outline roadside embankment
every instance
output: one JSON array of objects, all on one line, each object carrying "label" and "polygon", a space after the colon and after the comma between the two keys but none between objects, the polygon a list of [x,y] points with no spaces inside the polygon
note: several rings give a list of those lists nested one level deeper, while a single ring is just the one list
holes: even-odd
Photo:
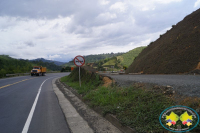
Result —
[{"label": "roadside embankment", "polygon": [[[158,118],[162,111],[171,106],[178,105],[184,105],[192,108],[196,110],[200,108],[200,98],[195,98],[180,96],[175,92],[171,86],[162,86],[158,85],[141,83],[137,82],[134,83],[129,86],[124,87],[116,85],[116,82],[109,77],[106,77],[84,69],[82,67],[81,72],[81,81],[82,79],[81,87],[79,86],[78,77],[78,69],[76,69],[68,76],[61,78],[60,81],[64,84],[66,88],[70,89],[91,108],[95,110],[105,117],[109,114],[110,115],[116,118],[120,125],[114,125],[117,127],[123,132],[127,132],[120,128],[123,127],[129,127],[134,132],[142,133],[145,132],[162,132],[166,130],[161,126]],[[195,130],[198,130],[199,125]],[[67,92],[62,91],[66,94]]]}]

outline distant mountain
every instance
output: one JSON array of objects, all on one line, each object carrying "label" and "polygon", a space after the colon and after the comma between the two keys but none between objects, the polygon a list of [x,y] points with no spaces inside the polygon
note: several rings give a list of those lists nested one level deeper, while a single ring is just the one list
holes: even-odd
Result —
[{"label": "distant mountain", "polygon": [[[123,54],[125,53],[114,53],[110,52],[112,53],[99,54],[95,55],[91,55],[83,56],[85,60],[85,64],[89,63],[93,63],[97,62],[101,60],[110,58],[122,55]],[[69,62],[64,64],[64,66],[75,66],[73,61],[71,61]]]},{"label": "distant mountain", "polygon": [[126,73],[133,73],[142,72],[148,74],[169,74],[186,73],[198,68],[198,65],[200,62],[200,10],[199,8],[198,10],[185,17],[184,19],[177,24],[176,25],[172,25],[172,29],[171,29],[164,34],[159,36],[161,37],[154,42],[153,42],[138,55],[130,66],[126,71]]},{"label": "distant mountain", "polygon": [[61,66],[67,62],[61,62],[57,61],[47,60],[43,58],[36,58],[38,59],[30,60],[31,61],[40,61],[44,62],[53,63],[56,65]]}]

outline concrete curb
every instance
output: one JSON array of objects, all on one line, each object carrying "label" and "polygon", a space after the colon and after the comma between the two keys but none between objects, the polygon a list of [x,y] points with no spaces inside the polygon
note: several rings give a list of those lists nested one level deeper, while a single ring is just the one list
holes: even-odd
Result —
[{"label": "concrete curb", "polygon": [[53,89],[55,93],[56,94],[59,101],[59,103],[62,109],[68,123],[69,127],[70,128],[72,133],[93,133],[93,131],[89,126],[87,122],[82,118],[76,110],[71,104],[65,97],[63,93],[59,90],[55,83],[55,81],[58,79],[53,79],[52,81]]},{"label": "concrete curb", "polygon": [[[114,125],[116,127],[121,131],[124,133],[138,133],[133,129],[129,127],[125,126],[124,126],[121,124],[120,123],[116,117],[110,114],[107,114],[104,118]],[[76,96],[82,101],[83,101],[82,97],[72,88],[68,86],[67,85],[62,83],[63,82],[59,82],[66,87],[68,89]],[[98,108],[92,110],[96,111],[95,112],[102,116],[102,110]]]}]

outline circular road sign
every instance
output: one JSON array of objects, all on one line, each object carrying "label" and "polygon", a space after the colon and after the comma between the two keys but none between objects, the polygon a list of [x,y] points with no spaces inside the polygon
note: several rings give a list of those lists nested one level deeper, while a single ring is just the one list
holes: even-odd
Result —
[{"label": "circular road sign", "polygon": [[78,55],[78,57],[77,55],[74,59],[74,64],[79,67],[84,65],[85,64],[85,60],[83,56]]}]

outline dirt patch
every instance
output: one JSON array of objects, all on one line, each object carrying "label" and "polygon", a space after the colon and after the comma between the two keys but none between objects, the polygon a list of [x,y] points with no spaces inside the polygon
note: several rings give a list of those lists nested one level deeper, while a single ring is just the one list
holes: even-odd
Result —
[{"label": "dirt patch", "polygon": [[[91,75],[90,78],[95,79],[95,76],[93,75],[97,75],[97,71],[93,68],[89,66],[84,66],[82,67],[81,67],[83,75],[86,74],[87,74],[87,72]],[[113,85],[115,82],[116,81],[106,76],[102,76],[102,75],[99,77],[102,81],[103,79],[103,86],[107,87]]]},{"label": "dirt patch", "polygon": [[95,73],[99,72],[95,69],[89,66],[82,66],[81,68],[85,69],[86,70],[91,73]]},{"label": "dirt patch", "polygon": [[110,86],[115,83],[115,81],[110,79],[109,77],[103,77],[103,82],[104,82],[103,86],[107,87]]}]

